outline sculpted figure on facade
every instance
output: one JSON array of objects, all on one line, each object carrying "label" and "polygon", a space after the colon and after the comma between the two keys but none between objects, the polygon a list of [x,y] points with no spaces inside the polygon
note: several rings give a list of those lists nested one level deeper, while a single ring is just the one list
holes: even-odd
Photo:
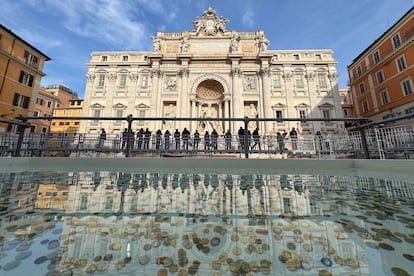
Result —
[{"label": "sculpted figure on facade", "polygon": [[[169,105],[166,109],[164,115],[167,118],[174,118],[175,116],[175,108],[173,104],[169,104]],[[167,120],[169,121],[166,121],[166,125],[168,129],[172,129],[174,127],[175,123],[175,122],[171,120]]]},{"label": "sculpted figure on facade", "polygon": [[248,90],[252,90],[256,89],[256,78],[253,76],[245,76],[245,89]]},{"label": "sculpted figure on facade", "polygon": [[239,48],[239,44],[240,38],[239,34],[235,33],[231,39],[230,46],[230,50],[232,53],[237,52],[238,52]]},{"label": "sculpted figure on facade", "polygon": [[155,52],[160,52],[161,48],[161,40],[157,37],[152,36],[153,50]]},{"label": "sculpted figure on facade", "polygon": [[250,104],[250,105],[245,115],[246,117],[251,118],[256,118],[258,114],[256,107],[254,104]]},{"label": "sculpted figure on facade", "polygon": [[264,34],[261,34],[258,39],[259,49],[260,52],[267,51],[268,47],[268,46],[270,42],[266,37]]},{"label": "sculpted figure on facade", "polygon": [[184,36],[181,41],[180,44],[181,53],[185,53],[188,52],[189,46],[190,46],[190,42],[187,36]]},{"label": "sculpted figure on facade", "polygon": [[171,91],[175,91],[176,89],[176,79],[172,77],[167,77],[167,79],[165,81],[165,89]]}]

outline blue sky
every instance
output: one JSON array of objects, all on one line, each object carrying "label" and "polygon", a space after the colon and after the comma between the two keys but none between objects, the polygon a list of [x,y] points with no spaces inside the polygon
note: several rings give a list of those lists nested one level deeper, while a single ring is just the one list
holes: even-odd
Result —
[{"label": "blue sky", "polygon": [[194,29],[191,21],[210,6],[230,21],[227,25],[227,30],[249,31],[264,30],[270,42],[269,50],[304,49],[334,49],[334,57],[338,61],[339,87],[346,87],[348,78],[346,69],[353,59],[373,42],[413,6],[414,0],[67,0],[63,1],[53,0],[1,0],[0,23],[7,27],[53,59],[45,64],[44,72],[48,75],[42,79],[42,86],[59,83],[63,83],[83,97],[85,86],[86,63],[90,60],[90,53],[96,51],[152,50],[151,36],[156,34],[158,30],[175,32]]}]

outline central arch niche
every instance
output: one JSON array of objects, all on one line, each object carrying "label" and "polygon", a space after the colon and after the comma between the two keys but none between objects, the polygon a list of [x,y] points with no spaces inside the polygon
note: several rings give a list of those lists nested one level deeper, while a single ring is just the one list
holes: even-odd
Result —
[{"label": "central arch niche", "polygon": [[224,89],[223,85],[219,81],[211,79],[208,79],[203,81],[197,86],[196,91],[197,97],[198,117],[206,119],[198,123],[197,129],[201,132],[207,131],[211,132],[214,128],[219,133],[223,132],[223,126],[222,122],[213,121],[209,121],[208,118],[220,118],[224,117],[223,111]]}]

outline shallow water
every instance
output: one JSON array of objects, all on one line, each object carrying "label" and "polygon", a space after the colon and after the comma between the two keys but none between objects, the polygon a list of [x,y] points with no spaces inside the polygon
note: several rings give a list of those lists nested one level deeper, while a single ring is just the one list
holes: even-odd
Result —
[{"label": "shallow water", "polygon": [[52,275],[92,273],[97,274],[158,275],[331,275],[410,275],[414,262],[414,184],[406,181],[359,176],[247,174],[160,173],[102,172],[38,172],[0,173],[0,263],[2,275]]}]

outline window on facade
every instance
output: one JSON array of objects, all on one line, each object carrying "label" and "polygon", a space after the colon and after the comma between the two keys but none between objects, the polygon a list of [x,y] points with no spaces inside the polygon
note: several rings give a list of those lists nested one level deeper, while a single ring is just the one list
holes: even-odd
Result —
[{"label": "window on facade", "polygon": [[348,110],[347,109],[343,109],[344,118],[345,117],[349,116],[348,115]]},{"label": "window on facade", "polygon": [[148,75],[143,75],[142,77],[142,81],[141,86],[144,87],[148,87]]},{"label": "window on facade", "polygon": [[70,122],[65,122],[65,125],[70,125]]},{"label": "window on facade", "polygon": [[120,77],[119,83],[119,87],[124,87],[126,86],[126,82],[127,76],[126,74],[121,74]]},{"label": "window on facade", "polygon": [[122,117],[123,117],[124,110],[120,109],[119,109],[117,110],[116,111],[116,117],[119,117],[117,118]]},{"label": "window on facade", "polygon": [[24,71],[21,71],[20,74],[19,78],[19,82],[27,86],[32,87],[33,85],[33,79],[34,77],[30,74]]},{"label": "window on facade", "polygon": [[75,101],[71,101],[70,104],[70,106],[74,106],[75,105]]},{"label": "window on facade", "polygon": [[414,92],[413,91],[411,80],[408,78],[407,78],[405,79],[401,82],[404,94],[404,95],[408,95]]},{"label": "window on facade", "polygon": [[321,60],[322,58],[321,59],[321,54],[315,54],[316,60]]},{"label": "window on facade", "polygon": [[277,119],[282,119],[283,118],[283,114],[282,110],[276,110],[275,115]]},{"label": "window on facade", "polygon": [[92,116],[93,114],[93,117],[100,117],[101,113],[101,110],[99,109],[95,109],[91,112],[93,112]]},{"label": "window on facade", "polygon": [[38,117],[39,115],[39,111],[34,111],[33,114],[33,116]]},{"label": "window on facade", "polygon": [[393,36],[392,39],[394,48],[398,48],[401,44],[401,41],[400,36],[401,35],[397,34]]},{"label": "window on facade", "polygon": [[382,102],[384,104],[390,103],[389,102],[388,94],[386,90],[382,90],[380,93]]},{"label": "window on facade", "polygon": [[59,122],[59,125],[62,126],[64,125],[64,122]]},{"label": "window on facade", "polygon": [[373,59],[375,64],[379,62],[380,60],[380,58],[379,51],[375,51],[373,54]]},{"label": "window on facade", "polygon": [[377,77],[377,80],[379,84],[383,82],[384,80],[383,73],[384,72],[380,71],[376,73]]},{"label": "window on facade", "polygon": [[110,210],[108,209],[112,209],[113,203],[113,197],[111,196],[107,196],[106,198],[105,205],[105,209]]},{"label": "window on facade", "polygon": [[75,127],[76,126],[80,125],[80,123],[81,122],[77,121],[75,122],[74,123]]},{"label": "window on facade", "polygon": [[39,98],[36,99],[36,104],[39,105],[43,105],[43,99]]},{"label": "window on facade", "polygon": [[328,109],[323,109],[322,111],[322,115],[324,119],[329,119],[331,118],[330,114],[330,110]]},{"label": "window on facade", "polygon": [[401,57],[397,59],[397,64],[399,71],[404,71],[402,70],[406,69],[406,65],[404,56],[401,56]]},{"label": "window on facade", "polygon": [[273,75],[272,78],[273,87],[276,88],[281,87],[280,79],[280,75]]},{"label": "window on facade", "polygon": [[299,118],[301,119],[305,119],[307,116],[307,114],[306,110],[299,110]]},{"label": "window on facade", "polygon": [[128,61],[128,56],[123,56],[122,59],[124,61]]},{"label": "window on facade", "polygon": [[318,75],[318,79],[319,87],[324,88],[326,88],[327,87],[326,78],[324,73],[319,73]]},{"label": "window on facade", "polygon": [[365,91],[364,83],[361,83],[359,86],[360,92],[362,95]]},{"label": "window on facade", "polygon": [[303,79],[303,75],[301,74],[295,74],[295,83],[297,87],[302,87],[304,86]]},{"label": "window on facade", "polygon": [[294,60],[299,60],[300,58],[299,54],[294,54],[293,57]]},{"label": "window on facade", "polygon": [[360,76],[362,75],[362,70],[361,66],[358,66],[357,69],[357,75]]},{"label": "window on facade", "polygon": [[80,202],[80,206],[79,209],[82,210],[87,210],[88,204],[88,194],[81,194]]},{"label": "window on facade", "polygon": [[107,61],[108,59],[108,57],[106,56],[102,56],[102,61]]},{"label": "window on facade", "polygon": [[138,117],[143,118],[145,118],[145,114],[146,114],[145,110],[139,110],[138,113]]},{"label": "window on facade", "polygon": [[101,75],[103,74],[99,75],[98,83],[98,87],[103,87],[105,84],[105,75]]},{"label": "window on facade", "polygon": [[18,93],[15,93],[14,95],[13,102],[13,106],[15,106],[23,108],[28,108],[30,100],[30,97],[28,97]]},{"label": "window on facade", "polygon": [[51,108],[52,104],[52,102],[50,101],[47,102],[47,107],[50,108]]},{"label": "window on facade", "polygon": [[25,63],[31,66],[36,68],[38,64],[38,57],[37,57],[33,55],[27,51],[25,51],[24,58]]},{"label": "window on facade", "polygon": [[364,112],[368,112],[369,110],[369,108],[367,100],[363,100],[362,103],[363,110]]}]

